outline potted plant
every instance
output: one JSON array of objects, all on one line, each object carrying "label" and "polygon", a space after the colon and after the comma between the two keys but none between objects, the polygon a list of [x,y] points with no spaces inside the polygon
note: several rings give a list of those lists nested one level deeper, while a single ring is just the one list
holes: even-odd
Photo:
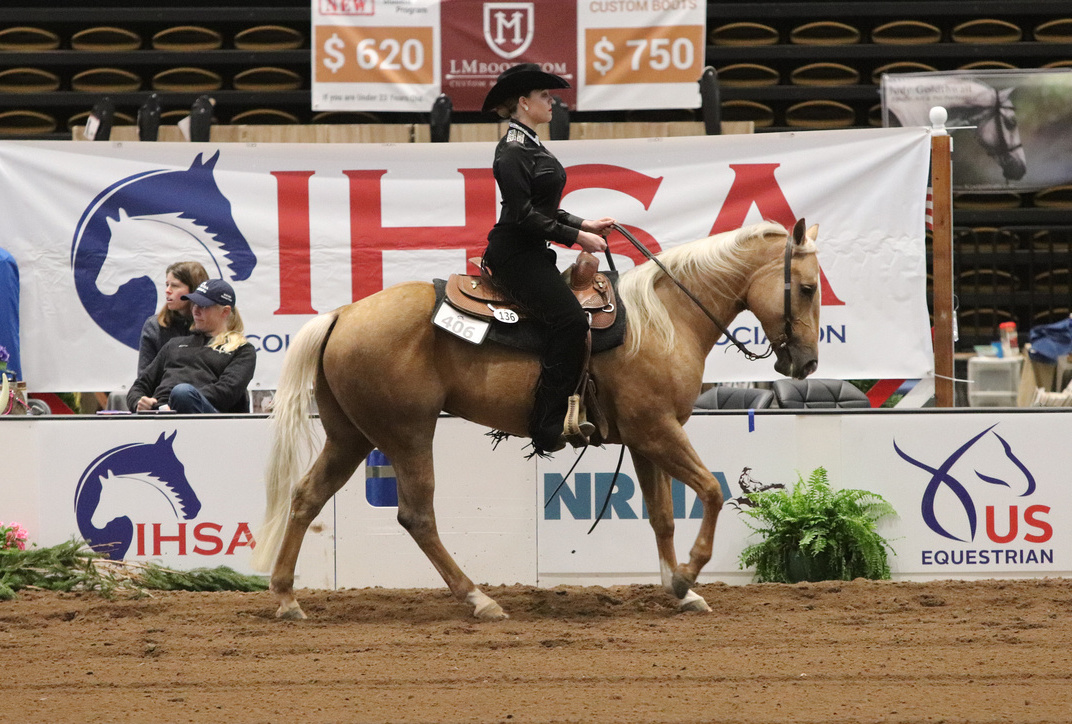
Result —
[{"label": "potted plant", "polygon": [[896,514],[891,505],[877,494],[861,490],[831,490],[825,468],[819,466],[805,481],[798,472],[798,482],[789,490],[782,486],[772,486],[766,490],[748,493],[740,511],[752,520],[745,523],[764,538],[742,550],[739,561],[742,568],[755,566],[757,582],[795,583],[800,581],[849,580],[860,577],[872,579],[890,579],[887,552],[893,548],[876,529],[876,523],[884,517]]}]

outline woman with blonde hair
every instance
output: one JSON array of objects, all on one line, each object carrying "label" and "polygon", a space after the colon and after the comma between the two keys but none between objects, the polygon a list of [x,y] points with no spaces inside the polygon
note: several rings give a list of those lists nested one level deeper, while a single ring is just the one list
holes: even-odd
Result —
[{"label": "woman with blonde hair", "polygon": [[202,265],[195,261],[180,261],[169,265],[166,270],[164,290],[165,301],[158,313],[147,318],[141,331],[137,372],[139,376],[153,360],[162,348],[171,338],[188,335],[193,320],[190,302],[182,298],[208,279],[208,274]]},{"label": "woman with blonde hair", "polygon": [[171,339],[131,387],[127,395],[127,403],[130,411],[170,410],[182,413],[249,412],[247,389],[255,371],[256,355],[254,348],[245,338],[243,323],[235,305],[235,292],[229,283],[221,279],[212,279],[199,285],[196,290],[181,297],[191,303],[193,321],[190,335]]}]

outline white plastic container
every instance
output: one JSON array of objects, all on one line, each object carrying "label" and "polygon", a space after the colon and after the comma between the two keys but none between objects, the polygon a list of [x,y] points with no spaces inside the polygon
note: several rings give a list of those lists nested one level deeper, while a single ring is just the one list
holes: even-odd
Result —
[{"label": "white plastic container", "polygon": [[969,407],[1016,407],[1021,373],[1022,357],[1017,354],[1010,357],[973,357],[968,360],[968,377],[970,381],[968,388]]}]

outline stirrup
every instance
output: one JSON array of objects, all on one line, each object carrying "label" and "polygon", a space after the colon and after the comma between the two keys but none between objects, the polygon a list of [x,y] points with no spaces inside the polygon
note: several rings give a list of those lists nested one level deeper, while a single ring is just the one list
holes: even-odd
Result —
[{"label": "stirrup", "polygon": [[582,401],[579,393],[569,396],[567,411],[564,422],[563,431],[563,438],[575,448],[583,447],[589,444],[589,437],[596,431],[596,426],[584,418]]}]

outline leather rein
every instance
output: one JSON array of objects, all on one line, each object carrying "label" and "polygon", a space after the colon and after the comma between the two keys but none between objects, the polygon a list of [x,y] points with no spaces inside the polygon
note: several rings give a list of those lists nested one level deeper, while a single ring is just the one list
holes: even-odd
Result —
[{"label": "leather rein", "polygon": [[[792,336],[791,301],[791,278],[792,232],[788,233],[784,256],[783,329],[783,339],[776,343],[768,342],[768,349],[762,354],[755,353],[748,349],[724,326],[715,317],[695,295],[690,291],[638,240],[626,228],[614,223],[611,227],[620,233],[649,260],[653,262],[711,321],[722,334],[750,361],[769,357],[776,349],[787,347]],[[608,246],[606,254],[611,270],[615,269]]]}]

